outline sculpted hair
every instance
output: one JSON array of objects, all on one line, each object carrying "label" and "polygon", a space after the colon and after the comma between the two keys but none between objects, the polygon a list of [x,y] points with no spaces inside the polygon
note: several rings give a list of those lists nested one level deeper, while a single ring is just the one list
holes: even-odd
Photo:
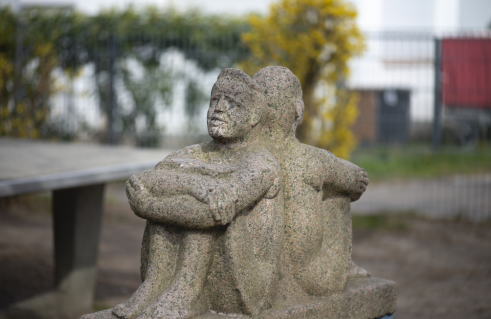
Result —
[{"label": "sculpted hair", "polygon": [[232,68],[227,68],[222,70],[222,71],[217,78],[217,83],[222,79],[227,78],[234,79],[244,83],[248,86],[251,90],[256,91],[263,93],[256,84],[251,77],[244,72],[238,69]]},{"label": "sculpted hair", "polygon": [[301,84],[297,77],[287,68],[282,66],[268,66],[258,71],[253,77],[253,81],[259,86],[260,86],[266,96],[274,98],[278,98],[285,94],[285,90],[292,91],[295,95],[295,97],[301,99],[303,94]]},{"label": "sculpted hair", "polygon": [[[303,121],[304,106],[302,97],[303,95],[301,84],[299,80],[288,68],[280,66],[269,66],[260,70],[253,76],[253,80],[262,90],[267,101],[268,105],[271,110],[271,120],[275,126],[279,127],[288,132],[294,133],[296,129]],[[295,112],[295,118],[291,118],[288,114],[291,112]]]}]

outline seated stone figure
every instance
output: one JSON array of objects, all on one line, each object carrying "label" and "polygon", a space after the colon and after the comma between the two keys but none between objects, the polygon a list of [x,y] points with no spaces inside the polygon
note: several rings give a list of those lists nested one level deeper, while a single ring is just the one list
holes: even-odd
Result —
[{"label": "seated stone figure", "polygon": [[[268,67],[258,72],[252,79],[240,70],[224,69],[213,86],[208,117],[208,131],[214,141],[188,147],[169,155],[151,171],[132,176],[127,183],[127,194],[131,206],[137,216],[147,219],[142,248],[141,272],[143,283],[128,301],[110,310],[84,316],[83,319],[138,318],[224,318],[220,314],[204,313],[209,310],[230,315],[224,317],[281,318],[337,318],[356,313],[353,318],[377,318],[395,310],[395,285],[379,279],[358,279],[347,281],[348,276],[366,276],[367,272],[351,263],[351,232],[350,201],[357,200],[366,189],[369,180],[364,170],[325,151],[300,143],[295,137],[295,131],[303,116],[302,90],[297,78],[285,67]],[[326,296],[321,303],[311,296]]]},{"label": "seated stone figure", "polygon": [[269,134],[271,141],[269,149],[281,164],[284,183],[285,242],[282,255],[278,302],[309,295],[329,295],[343,291],[347,276],[369,276],[367,272],[353,264],[351,260],[351,228],[350,201],[358,200],[368,185],[367,174],[363,169],[347,161],[338,158],[328,151],[300,143],[295,137],[296,128],[302,121],[304,109],[301,86],[297,77],[287,68],[276,66],[263,68],[252,77],[265,91],[270,110],[268,122]]},{"label": "seated stone figure", "polygon": [[[267,94],[270,112],[266,115],[266,126],[263,135],[269,137],[263,140],[281,163],[286,184],[284,185],[285,205],[285,241],[283,250],[278,294],[273,298],[281,302],[303,296],[314,295],[330,295],[342,291],[349,273],[364,271],[351,264],[351,221],[349,213],[349,201],[358,199],[364,191],[368,183],[366,172],[355,165],[336,157],[331,153],[298,142],[294,135],[296,128],[301,122],[303,111],[302,93],[299,81],[287,68],[271,67],[262,70],[255,75],[255,80]],[[226,167],[206,165],[198,161],[194,166],[186,163],[187,172],[193,169],[207,170],[208,174],[219,176]],[[193,185],[192,181],[181,178],[184,185]],[[171,167],[167,159],[167,168]]]},{"label": "seated stone figure", "polygon": [[211,309],[221,312],[256,315],[271,304],[283,234],[281,178],[281,170],[276,160],[261,143],[264,116],[267,112],[262,92],[258,91],[252,79],[240,70],[225,69],[219,76],[213,88],[208,115],[208,131],[213,140],[208,143],[191,146],[170,155],[149,172],[134,176],[127,182],[127,193],[131,207],[137,215],[148,220],[142,250],[142,284],[129,301],[114,308],[112,313],[119,318],[190,318]]}]

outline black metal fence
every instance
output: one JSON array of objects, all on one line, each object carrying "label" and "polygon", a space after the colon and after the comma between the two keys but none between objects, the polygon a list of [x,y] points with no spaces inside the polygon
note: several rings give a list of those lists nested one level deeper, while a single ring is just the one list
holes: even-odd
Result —
[{"label": "black metal fence", "polygon": [[[352,74],[348,86],[359,93],[359,116],[352,129],[359,145],[351,160],[366,168],[373,182],[363,199],[353,205],[354,211],[362,213],[389,212],[422,212],[429,216],[483,220],[491,218],[491,35],[485,32],[461,35],[437,35],[429,33],[385,33],[366,33],[368,49],[365,54],[351,61]],[[217,35],[209,34],[207,39],[197,39],[195,35],[176,30],[163,36],[128,32],[124,37],[107,31],[74,35],[67,34],[59,39],[63,48],[62,63],[50,68],[49,49],[26,42],[26,34],[17,34],[15,71],[7,87],[15,92],[15,101],[2,101],[1,120],[2,136],[14,131],[17,136],[91,140],[109,143],[131,143],[141,146],[178,146],[175,140],[193,143],[206,135],[205,114],[210,90],[221,68],[232,66],[246,54],[241,45],[237,30]],[[43,85],[51,91],[49,97],[43,93]],[[77,69],[70,73],[70,63]]]},{"label": "black metal fence", "polygon": [[367,35],[368,49],[365,55],[352,62],[351,88],[360,91],[359,116],[353,130],[360,144],[352,160],[366,168],[374,182],[360,202],[353,204],[353,210],[361,212],[422,212],[432,217],[464,218],[474,220],[483,220],[491,218],[491,36],[490,32],[437,35],[429,33],[379,33]]},{"label": "black metal fence", "polygon": [[[159,12],[155,15],[150,12],[135,13],[130,10],[126,11],[79,18],[69,9],[39,9],[30,7],[16,14],[4,8],[0,8],[0,30],[5,36],[0,41],[0,75],[2,80],[0,94],[1,121],[0,136],[11,136],[39,138],[76,139],[84,138],[111,144],[132,143],[141,146],[158,146],[166,124],[176,121],[184,125],[186,129],[167,128],[167,132],[179,134],[188,130],[196,132],[198,114],[206,101],[209,90],[203,77],[216,73],[222,68],[232,65],[244,55],[244,49],[238,39],[245,25],[243,20],[232,20],[214,21],[215,17],[192,12],[183,14],[170,10]],[[182,114],[168,114],[184,110]]]}]

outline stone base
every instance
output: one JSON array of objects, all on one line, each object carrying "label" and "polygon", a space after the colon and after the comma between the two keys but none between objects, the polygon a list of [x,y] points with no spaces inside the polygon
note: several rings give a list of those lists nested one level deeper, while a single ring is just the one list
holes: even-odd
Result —
[{"label": "stone base", "polygon": [[[269,309],[261,314],[259,318],[270,319],[301,319],[305,318],[318,319],[336,319],[340,318],[353,319],[371,319],[382,318],[387,315],[393,314],[396,309],[397,294],[396,285],[393,281],[371,277],[366,278],[349,279],[343,292],[339,294],[327,297],[313,297],[295,304],[276,308]],[[219,314],[212,312],[208,312],[195,319],[203,319],[250,318],[249,316],[235,314],[231,315]],[[87,315],[82,319],[118,319],[111,314],[111,309]]]},{"label": "stone base", "polygon": [[394,313],[396,309],[397,292],[396,285],[393,281],[371,277],[363,278],[349,279],[343,292],[338,294],[327,297],[317,297],[289,306],[278,309],[271,309],[263,313],[260,317],[271,319],[282,319],[286,318],[291,319],[304,318],[327,319],[341,318],[358,319],[371,319],[380,318],[388,314]]}]

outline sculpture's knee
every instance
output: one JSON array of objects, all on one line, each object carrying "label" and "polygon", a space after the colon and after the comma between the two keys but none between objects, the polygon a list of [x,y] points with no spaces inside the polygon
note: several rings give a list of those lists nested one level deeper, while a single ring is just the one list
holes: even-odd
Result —
[{"label": "sculpture's knee", "polygon": [[311,262],[307,267],[298,270],[297,277],[298,284],[301,286],[304,291],[310,295],[322,296],[335,294],[341,292],[344,288],[347,277],[347,268],[344,262],[335,263],[331,258],[318,258]]}]

